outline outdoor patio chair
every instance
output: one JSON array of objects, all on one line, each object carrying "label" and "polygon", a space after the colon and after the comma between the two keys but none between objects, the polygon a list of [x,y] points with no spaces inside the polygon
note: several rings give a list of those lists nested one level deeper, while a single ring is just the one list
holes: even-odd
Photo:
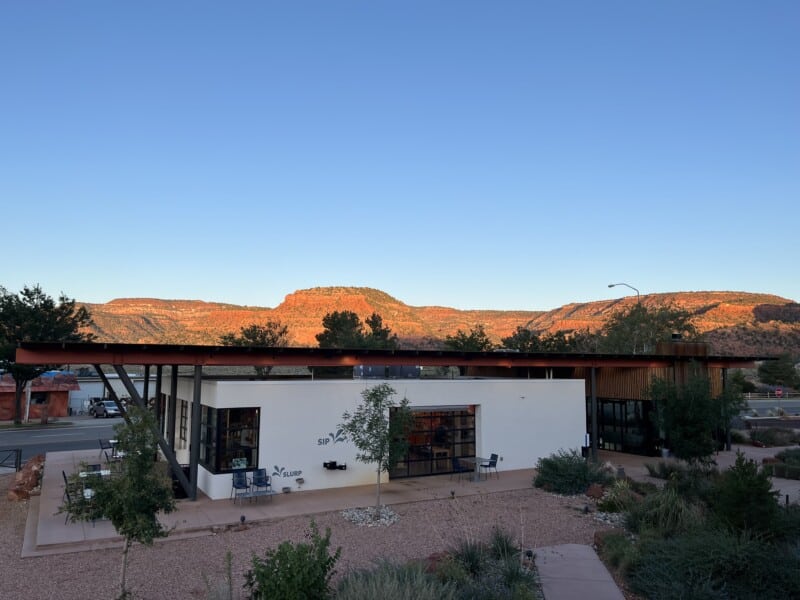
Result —
[{"label": "outdoor patio chair", "polygon": [[100,451],[99,456],[103,456],[102,455],[105,450],[112,450],[113,453],[113,446],[108,439],[99,439],[100,449]]},{"label": "outdoor patio chair", "polygon": [[454,475],[458,475],[459,482],[463,474],[468,473],[472,471],[472,469],[466,466],[462,465],[460,459],[456,457],[452,457],[452,471],[450,476],[451,481]]},{"label": "outdoor patio chair", "polygon": [[64,490],[63,499],[69,503],[70,494],[74,495],[78,488],[75,484],[70,482],[64,470],[62,470],[62,475],[64,482]]},{"label": "outdoor patio chair", "polygon": [[102,470],[102,468],[101,464],[97,463],[98,464],[87,464],[86,467],[86,471],[89,472],[98,472]]},{"label": "outdoor patio chair", "polygon": [[232,472],[232,485],[231,496],[235,501],[240,495],[249,491],[249,484],[247,478],[246,471],[242,470],[237,470]]},{"label": "outdoor patio chair", "polygon": [[271,491],[271,478],[267,474],[265,469],[259,469],[254,472],[251,482],[252,487],[255,492],[262,491],[268,492]]},{"label": "outdoor patio chair", "polygon": [[499,479],[499,474],[497,468],[498,454],[492,453],[488,462],[479,464],[480,472],[486,471],[488,479],[488,474],[491,469],[494,469],[498,479]]}]

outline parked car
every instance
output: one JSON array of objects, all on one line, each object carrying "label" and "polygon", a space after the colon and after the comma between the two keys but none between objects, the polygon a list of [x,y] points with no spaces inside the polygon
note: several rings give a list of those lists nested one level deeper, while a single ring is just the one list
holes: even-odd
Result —
[{"label": "parked car", "polygon": [[105,417],[104,418],[121,416],[121,412],[114,401],[104,401],[94,405],[94,414],[95,418]]},{"label": "parked car", "polygon": [[95,408],[103,402],[103,398],[99,397],[90,397],[89,400],[88,414],[91,416],[95,416]]}]

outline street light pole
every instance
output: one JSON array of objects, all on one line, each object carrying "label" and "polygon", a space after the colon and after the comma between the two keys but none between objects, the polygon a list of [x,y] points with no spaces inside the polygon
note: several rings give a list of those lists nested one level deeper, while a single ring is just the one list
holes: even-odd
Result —
[{"label": "street light pole", "polygon": [[619,283],[614,283],[608,284],[608,288],[612,288],[616,286],[624,286],[636,292],[637,302],[638,304],[640,301],[640,293],[638,289],[626,283],[621,282]]}]

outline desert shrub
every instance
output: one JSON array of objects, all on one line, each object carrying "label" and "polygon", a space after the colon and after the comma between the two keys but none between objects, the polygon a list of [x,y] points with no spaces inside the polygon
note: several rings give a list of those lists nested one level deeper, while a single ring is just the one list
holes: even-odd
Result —
[{"label": "desert shrub", "polygon": [[709,498],[710,507],[716,516],[726,525],[739,530],[751,530],[772,535],[777,533],[775,529],[778,516],[779,506],[777,500],[777,492],[773,491],[769,477],[754,461],[746,459],[743,453],[737,452],[736,462],[732,466],[721,474],[714,484],[713,491]]},{"label": "desert shrub", "polygon": [[486,545],[470,540],[462,540],[449,553],[449,557],[439,563],[436,574],[439,580],[456,585],[458,598],[464,600],[493,600],[534,600],[541,597],[536,573],[521,564],[517,551],[510,536],[499,528],[494,528],[490,544]]},{"label": "desert shrub", "polygon": [[667,483],[667,487],[673,489],[681,496],[689,500],[705,502],[712,490],[714,482],[719,475],[718,471],[715,467],[708,465],[695,464],[687,468],[673,473]]},{"label": "desert shrub", "polygon": [[326,529],[325,536],[321,536],[313,519],[306,537],[310,541],[294,544],[288,541],[282,542],[277,549],[267,550],[264,560],[254,555],[252,559],[252,568],[245,575],[245,588],[249,591],[249,598],[280,598],[284,600],[305,600],[328,598],[330,580],[334,572],[334,567],[341,553],[341,548],[337,548],[333,555],[330,554],[330,528]]},{"label": "desert shrub", "polygon": [[659,491],[660,487],[652,482],[646,481],[641,481],[633,479],[627,479],[628,482],[633,492],[641,496],[645,496]]},{"label": "desert shrub", "polygon": [[768,447],[781,446],[790,445],[798,441],[798,435],[793,429],[773,428],[756,428],[750,430],[750,439],[753,444],[759,444]]},{"label": "desert shrub", "polygon": [[688,465],[681,463],[660,461],[654,465],[650,463],[644,464],[651,476],[669,481],[668,485],[683,495],[687,495],[693,498],[705,498],[710,488],[711,483],[718,473],[714,467],[708,464],[698,464]]},{"label": "desert shrub", "polygon": [[654,463],[645,463],[645,467],[651,477],[665,480],[669,480],[676,473],[680,474],[686,471],[687,467],[682,463],[662,461],[652,464]]},{"label": "desert shrub", "polygon": [[506,531],[498,526],[495,526],[492,530],[489,546],[490,555],[494,558],[500,560],[504,560],[513,558],[518,555],[519,550],[512,536]]},{"label": "desert shrub", "polygon": [[737,599],[781,600],[800,597],[800,579],[797,575],[800,565],[799,553],[787,551],[787,547],[768,543],[753,535],[703,527],[676,537],[644,539],[641,545],[639,557],[631,566],[628,580],[633,591],[645,598],[662,599],[680,598]]},{"label": "desert shrub", "polygon": [[605,562],[624,574],[628,573],[638,558],[638,550],[637,546],[629,537],[625,532],[614,532],[604,536],[603,543],[599,548],[600,555]]},{"label": "desert shrub", "polygon": [[631,485],[627,479],[616,479],[606,490],[605,494],[598,504],[598,509],[605,512],[625,512],[632,508],[634,504],[640,501],[639,495],[633,490]]},{"label": "desert shrub", "polygon": [[362,600],[366,598],[379,598],[383,600],[455,600],[457,587],[453,582],[440,579],[426,571],[420,563],[410,563],[402,565],[396,565],[384,560],[371,569],[351,572],[339,582],[335,596],[336,600]]},{"label": "desert shrub", "polygon": [[460,564],[471,577],[476,577],[480,575],[484,569],[488,555],[488,551],[482,543],[472,540],[461,540],[450,553],[453,558]]},{"label": "desert shrub", "polygon": [[457,586],[461,586],[470,579],[470,575],[459,560],[455,559],[451,554],[447,554],[442,560],[437,563],[435,571],[436,577],[443,582],[451,582]]},{"label": "desert shrub", "polygon": [[606,484],[612,480],[611,476],[599,465],[583,458],[579,452],[574,449],[567,451],[561,449],[558,453],[538,460],[536,467],[537,473],[533,481],[534,486],[556,493],[570,495],[584,493],[591,484],[596,483]]},{"label": "desert shrub", "polygon": [[702,526],[705,520],[703,507],[699,503],[683,497],[678,491],[670,487],[666,487],[660,491],[645,497],[642,502],[634,505],[626,515],[626,524],[633,532],[640,532],[651,530],[662,536],[672,536]]}]

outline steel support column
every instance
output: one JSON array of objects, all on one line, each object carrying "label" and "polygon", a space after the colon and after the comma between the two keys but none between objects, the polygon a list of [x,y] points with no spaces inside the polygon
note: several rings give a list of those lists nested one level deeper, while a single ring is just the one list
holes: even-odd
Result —
[{"label": "steel support column", "polygon": [[591,369],[591,447],[591,455],[593,460],[597,462],[598,456],[598,411],[596,387],[596,367],[592,366]]},{"label": "steel support column", "polygon": [[150,371],[150,365],[144,365],[144,373],[143,392],[142,397],[145,403],[145,407],[149,407],[149,393]]},{"label": "steel support column", "polygon": [[[189,480],[183,472],[178,462],[173,448],[169,446],[161,433],[155,430],[156,438],[158,444],[169,464],[173,474],[178,480],[183,489],[192,500],[196,500],[196,482],[195,485],[195,495],[191,497],[190,492],[192,486]],[[147,410],[144,402],[124,369],[121,365],[113,365],[114,368],[130,396],[133,401],[143,410]]]},{"label": "steel support column", "polygon": [[160,433],[163,435],[164,431],[162,413],[162,394],[163,372],[163,365],[157,365],[156,370],[156,382],[155,397],[154,410]]},{"label": "steel support column", "polygon": [[177,397],[178,375],[178,365],[172,365],[172,372],[169,401],[167,407],[167,437],[170,447],[174,448],[175,440],[175,418]]},{"label": "steel support column", "polygon": [[193,395],[193,400],[191,414],[190,469],[190,482],[191,490],[189,494],[190,500],[196,500],[197,494],[197,480],[200,451],[201,427],[201,402],[202,380],[202,365],[197,365],[194,370]]}]

